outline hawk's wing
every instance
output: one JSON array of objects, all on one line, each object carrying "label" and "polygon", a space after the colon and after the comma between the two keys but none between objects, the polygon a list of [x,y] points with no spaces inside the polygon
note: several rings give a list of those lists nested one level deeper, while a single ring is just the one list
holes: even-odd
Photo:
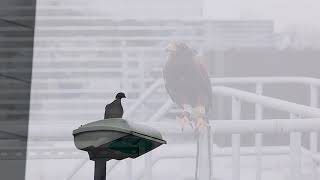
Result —
[{"label": "hawk's wing", "polygon": [[200,98],[204,101],[206,108],[211,108],[212,106],[212,88],[210,79],[209,74],[203,63],[200,62],[195,60],[196,72],[195,72],[197,76],[197,82],[196,80],[197,86],[199,86],[201,89],[201,93],[199,94]]},{"label": "hawk's wing", "polygon": [[180,93],[175,90],[173,90],[177,88],[171,88],[178,85],[176,82],[174,82],[174,77],[176,77],[175,81],[178,79],[177,73],[172,73],[172,71],[169,71],[170,66],[169,68],[168,64],[166,64],[163,70],[163,76],[165,83],[165,87],[168,94],[172,100],[173,102],[182,107],[182,103],[180,99],[181,99],[181,93]]}]

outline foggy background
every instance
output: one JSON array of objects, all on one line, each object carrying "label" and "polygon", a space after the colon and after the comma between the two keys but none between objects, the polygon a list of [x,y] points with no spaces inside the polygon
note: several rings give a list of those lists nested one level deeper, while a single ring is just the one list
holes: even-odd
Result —
[{"label": "foggy background", "polygon": [[[318,91],[320,47],[320,31],[318,19],[320,3],[314,0],[301,1],[295,0],[254,0],[201,1],[197,0],[96,0],[92,1],[74,0],[37,0],[35,34],[34,39],[21,35],[17,38],[21,42],[34,41],[34,50],[23,46],[20,51],[33,51],[33,60],[26,172],[26,180],[77,179],[93,179],[93,162],[88,160],[88,154],[75,149],[71,131],[82,124],[102,119],[105,105],[113,100],[117,91],[124,91],[128,97],[123,101],[124,111],[129,108],[153,85],[162,78],[162,68],[167,59],[165,49],[169,42],[183,42],[197,50],[197,55],[203,59],[212,79],[213,86],[225,86],[251,93],[256,93],[256,83],[219,83],[229,80],[224,78],[241,78],[270,77],[270,82],[263,84],[263,95],[285,101],[307,106],[315,108],[319,98],[315,95]],[[232,176],[234,167],[232,133],[213,134],[213,151],[217,153],[213,158],[213,179],[225,180],[230,179],[275,179],[279,180],[298,179],[318,179],[318,152],[311,151],[310,132],[317,132],[318,124],[314,124],[313,130],[307,129],[301,133],[303,150],[299,151],[289,142],[299,142],[299,137],[275,130],[263,135],[262,147],[264,153],[261,157],[256,154],[257,135],[249,131],[241,135],[240,175]],[[183,133],[175,118],[182,111],[174,105],[158,117],[159,110],[170,100],[163,86],[159,86],[127,119],[131,121],[153,125],[149,120],[167,125],[157,127],[164,135],[169,144],[152,152],[152,158],[167,157],[156,162],[152,168],[152,179],[194,179],[195,157],[195,138],[190,129]],[[280,103],[277,109],[263,107],[262,117],[257,117],[257,107],[255,103],[241,102],[241,116],[233,118],[231,97],[215,93],[213,100],[214,107],[210,115],[210,120],[244,120],[297,119],[303,121],[307,118],[317,118],[304,115],[285,112],[280,108],[287,107]],[[107,179],[150,179],[145,166],[145,156],[133,160],[113,161],[108,162],[107,171]],[[13,15],[12,20],[26,21],[32,17]],[[29,5],[22,4],[17,12],[29,10]],[[273,82],[285,77],[290,79],[280,83]],[[284,124],[283,131],[287,128],[298,126]],[[259,156],[261,161],[261,173],[257,176],[259,169]],[[19,28],[15,31],[23,33],[25,29]],[[308,81],[300,77],[316,78]],[[310,95],[311,88],[316,89]],[[312,109],[316,114],[319,109]],[[3,119],[9,120],[6,115]]]}]

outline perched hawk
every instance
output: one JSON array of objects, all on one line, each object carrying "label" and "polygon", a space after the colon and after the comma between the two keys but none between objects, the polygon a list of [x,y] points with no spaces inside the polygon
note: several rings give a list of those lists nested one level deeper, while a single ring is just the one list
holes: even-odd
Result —
[{"label": "perched hawk", "polygon": [[182,124],[182,129],[186,123],[190,123],[192,125],[190,118],[191,113],[195,117],[196,121],[195,124],[197,129],[202,126],[206,126],[208,123],[205,119],[207,113],[212,106],[212,90],[210,81],[208,73],[204,65],[197,60],[193,49],[192,49],[183,43],[170,43],[167,48],[168,55],[168,59],[164,67],[163,72],[163,76],[165,81],[165,85],[167,92],[171,98],[173,102],[177,104],[183,111],[182,115],[178,119]]},{"label": "perched hawk", "polygon": [[123,108],[121,103],[121,99],[126,97],[124,93],[121,92],[117,94],[114,101],[112,103],[108,104],[105,106],[105,110],[104,119],[115,118],[122,118],[123,114]]}]

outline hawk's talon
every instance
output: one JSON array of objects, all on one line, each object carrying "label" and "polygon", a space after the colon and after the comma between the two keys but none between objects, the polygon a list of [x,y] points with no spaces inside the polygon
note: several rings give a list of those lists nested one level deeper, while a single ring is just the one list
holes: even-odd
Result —
[{"label": "hawk's talon", "polygon": [[181,126],[182,130],[183,132],[184,130],[185,124],[188,123],[192,126],[190,127],[193,127],[190,119],[190,114],[187,112],[183,112],[181,116],[175,118],[180,122],[180,123],[182,127]]},{"label": "hawk's talon", "polygon": [[208,123],[202,118],[198,118],[196,122],[196,129],[200,129],[203,128],[208,127]]}]

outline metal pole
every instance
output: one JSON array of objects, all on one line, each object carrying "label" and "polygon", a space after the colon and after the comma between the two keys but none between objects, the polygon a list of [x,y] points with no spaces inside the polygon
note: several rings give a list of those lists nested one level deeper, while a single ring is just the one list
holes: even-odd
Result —
[{"label": "metal pole", "polygon": [[[240,134],[232,134],[232,180],[239,180],[240,178]],[[232,97],[232,120],[240,120],[241,112],[241,105],[240,100],[234,97]]]},{"label": "metal pole", "polygon": [[[256,155],[256,180],[261,180],[262,168],[262,133],[257,133],[255,136]],[[263,109],[262,105],[257,103],[256,105],[255,103],[255,120],[262,120],[263,114]],[[263,84],[261,83],[257,83],[256,86],[256,94],[258,95],[262,95],[263,93]]]},{"label": "metal pole", "polygon": [[96,159],[94,160],[95,164],[94,176],[94,180],[106,180],[106,161],[107,163],[106,159]]},{"label": "metal pole", "polygon": [[[318,143],[317,145],[318,137],[317,132],[311,132],[310,135],[310,147],[309,147],[311,152],[312,166],[312,180],[317,180],[318,178],[317,168],[317,164],[316,161],[313,160],[313,155],[317,153],[317,149]],[[316,108],[318,107],[318,90],[317,86],[313,85],[310,85],[310,106]]]},{"label": "metal pole", "polygon": [[[301,153],[302,155],[301,146],[301,132],[293,132],[291,133],[290,134],[290,155],[291,163],[290,161],[291,167],[291,173],[290,171],[291,178],[289,179],[294,180],[300,180],[301,174]],[[296,117],[296,115],[291,113],[290,115],[290,119],[292,119]]]},{"label": "metal pole", "polygon": [[210,133],[211,135],[211,129],[209,125],[207,127],[199,129],[196,133],[197,142],[197,146],[196,165],[196,180],[207,180],[212,179],[212,161],[211,163],[212,155],[211,140]]}]

